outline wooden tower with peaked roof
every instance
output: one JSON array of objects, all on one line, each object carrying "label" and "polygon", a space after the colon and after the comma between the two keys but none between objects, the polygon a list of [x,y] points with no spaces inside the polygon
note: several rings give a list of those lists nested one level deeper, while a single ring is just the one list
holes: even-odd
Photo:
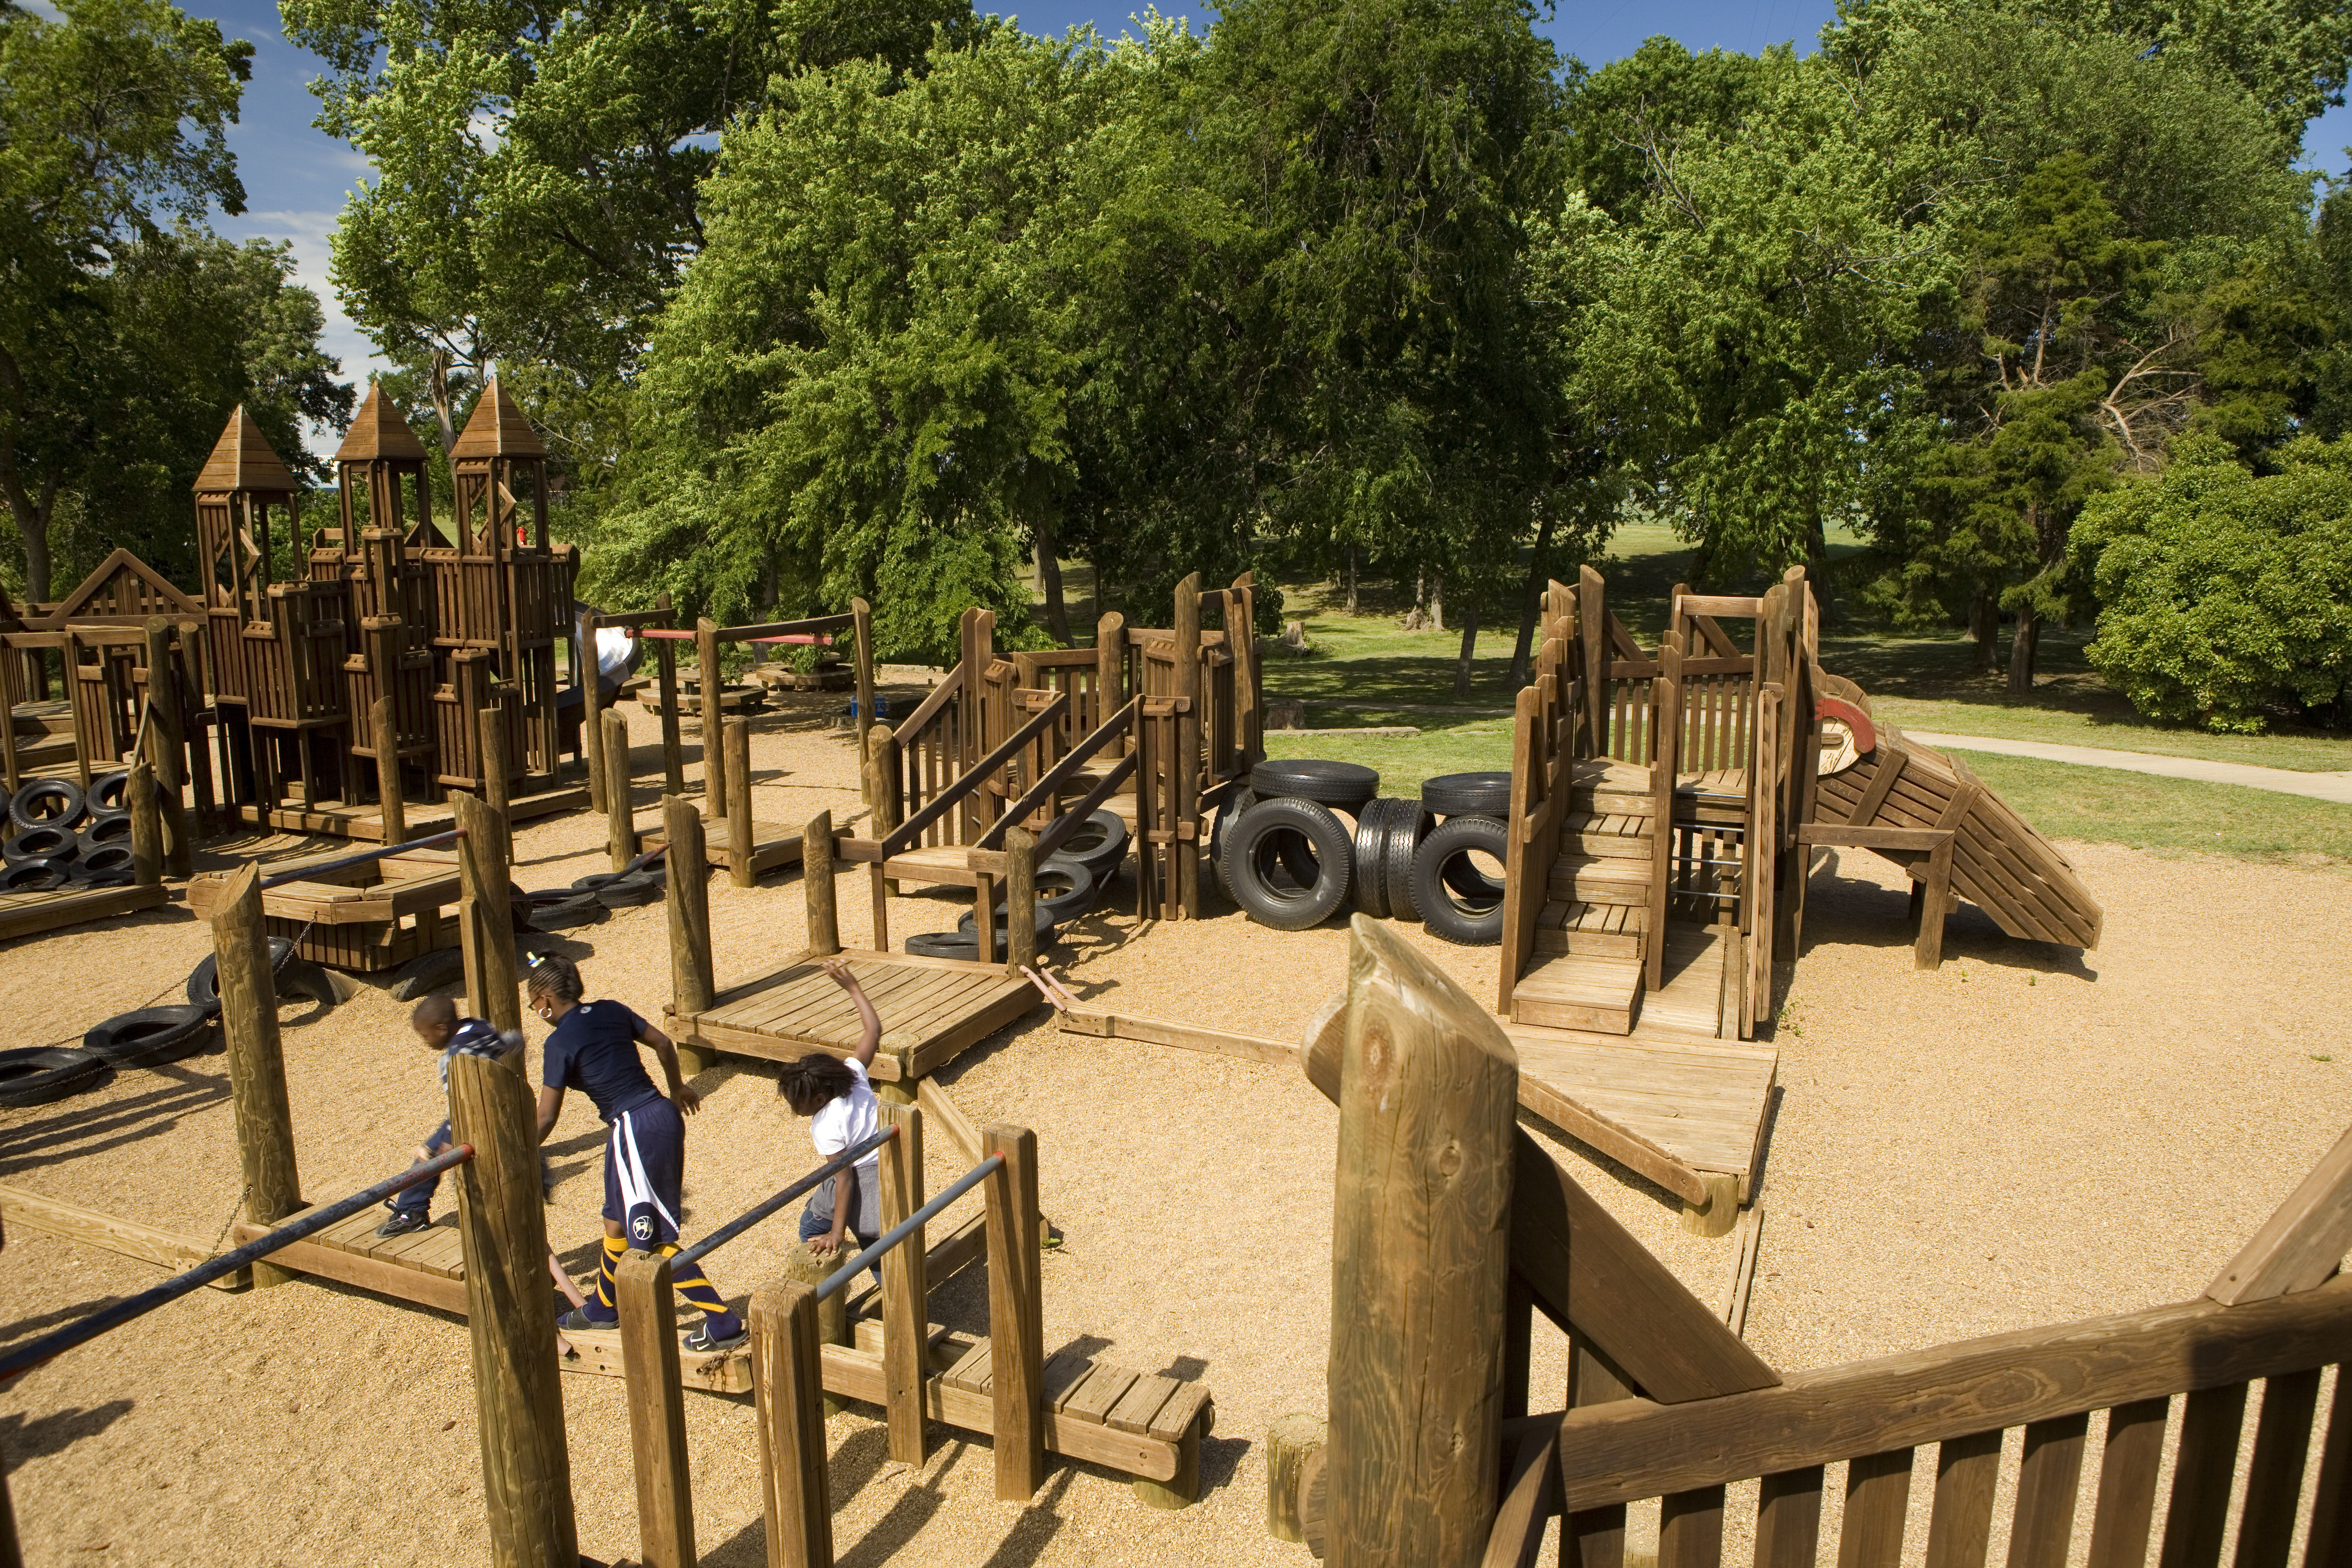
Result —
[{"label": "wooden tower with peaked roof", "polygon": [[430,576],[420,552],[442,539],[433,521],[427,451],[378,384],[373,383],[335,460],[338,487],[338,527],[319,531],[310,557],[312,578],[345,583],[352,600],[345,664],[353,719],[349,749],[354,756],[373,760],[377,753],[370,718],[378,697],[392,694],[398,755],[434,773],[435,616]]},{"label": "wooden tower with peaked roof", "polygon": [[243,708],[247,702],[247,656],[241,634],[244,626],[266,623],[266,595],[271,580],[274,539],[292,546],[298,538],[299,485],[241,404],[233,414],[194,483],[203,602],[205,609],[207,650],[214,689],[221,700]]}]

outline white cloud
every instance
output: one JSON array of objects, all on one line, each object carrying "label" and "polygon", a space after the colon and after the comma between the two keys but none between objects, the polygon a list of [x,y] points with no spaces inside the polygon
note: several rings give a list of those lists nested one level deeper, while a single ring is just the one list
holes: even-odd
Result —
[{"label": "white cloud", "polygon": [[[318,295],[325,318],[320,347],[341,362],[341,376],[362,387],[370,374],[391,368],[375,355],[372,344],[344,313],[329,280],[330,244],[339,213],[311,210],[250,210],[238,217],[219,220],[219,230],[235,240],[260,237],[290,242],[295,280]],[[333,431],[316,426],[308,432],[307,447],[320,457],[331,456],[339,441]]]}]

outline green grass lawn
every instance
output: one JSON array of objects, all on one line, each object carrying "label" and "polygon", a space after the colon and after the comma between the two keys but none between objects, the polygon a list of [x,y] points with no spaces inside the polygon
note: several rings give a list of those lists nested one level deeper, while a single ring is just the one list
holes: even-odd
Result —
[{"label": "green grass lawn", "polygon": [[2030,824],[2047,837],[2116,843],[2156,851],[2203,850],[2271,860],[2315,856],[2352,861],[2352,812],[2341,805],[2233,785],[2215,784],[1991,753],[1965,752],[1967,764]]}]

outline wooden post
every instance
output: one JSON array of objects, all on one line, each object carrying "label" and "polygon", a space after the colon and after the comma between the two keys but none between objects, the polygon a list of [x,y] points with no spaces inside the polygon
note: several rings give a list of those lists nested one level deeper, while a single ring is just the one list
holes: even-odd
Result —
[{"label": "wooden post", "polygon": [[1268,1531],[1277,1540],[1302,1544],[1307,1539],[1302,1513],[1303,1486],[1310,1459],[1328,1445],[1328,1424],[1322,1416],[1296,1413],[1278,1417],[1270,1427],[1266,1441]]},{"label": "wooden post", "polygon": [[508,831],[509,803],[509,780],[507,733],[503,722],[507,711],[504,700],[495,700],[476,710],[476,732],[483,784],[482,800],[494,810],[501,838],[499,848],[502,859],[511,860],[511,845]]},{"label": "wooden post", "polygon": [[675,1329],[671,1264],[666,1257],[631,1250],[615,1268],[615,1287],[635,1462],[642,1558],[646,1568],[696,1568],[696,1554],[678,1339]]},{"label": "wooden post", "polygon": [[[209,829],[216,802],[212,754],[213,737],[218,728],[217,711],[209,702],[205,671],[205,645],[203,622],[183,623],[181,643],[184,676],[199,706],[198,731],[189,748],[194,818],[194,832],[201,838]],[[8,663],[5,653],[0,653],[0,667]]]},{"label": "wooden post", "polygon": [[763,1286],[752,1294],[748,1317],[752,1338],[751,1366],[765,1482],[765,1531],[770,1568],[830,1568],[834,1561],[827,1453],[824,1439],[816,1297],[813,1287],[794,1279]]},{"label": "wooden post", "polygon": [[830,809],[819,813],[803,829],[803,879],[809,950],[813,956],[824,956],[839,952],[842,948],[839,933],[834,833]]},{"label": "wooden post", "polygon": [[477,1152],[455,1171],[486,1510],[496,1568],[570,1568],[578,1558],[560,1373],[552,1350],[554,1331],[533,1098],[516,1067],[503,1060],[461,1054],[449,1060],[448,1094],[453,1136]]},{"label": "wooden post", "polygon": [[1674,807],[1682,725],[1681,688],[1681,653],[1671,632],[1661,642],[1658,658],[1661,673],[1654,682],[1650,725],[1653,750],[1653,826],[1652,884],[1648,897],[1648,929],[1644,940],[1644,985],[1653,993],[1662,987],[1674,837]]},{"label": "wooden post", "polygon": [[621,872],[637,853],[631,799],[631,781],[626,719],[616,710],[607,710],[603,718],[602,746],[605,773],[605,806],[608,828],[608,851],[611,871]]},{"label": "wooden post", "polygon": [[591,810],[602,813],[607,809],[605,764],[604,758],[602,718],[605,709],[601,699],[601,678],[596,646],[597,628],[592,625],[585,633],[583,688],[582,746],[587,769]]},{"label": "wooden post", "polygon": [[1200,578],[1196,572],[1179,584],[1174,595],[1174,690],[1183,706],[1174,719],[1175,742],[1170,820],[1161,826],[1174,830],[1167,844],[1174,871],[1172,890],[1181,918],[1194,919],[1202,915],[1199,867],[1207,836],[1186,837],[1198,827],[1203,716],[1203,689],[1201,663]]},{"label": "wooden post", "polygon": [[458,791],[451,796],[457,825],[466,834],[458,846],[460,885],[459,927],[463,972],[468,1001],[481,1017],[500,1030],[521,1028],[521,1010],[512,925],[509,871],[504,848],[504,815],[475,795]]},{"label": "wooden post", "polygon": [[[1008,828],[1005,842],[1007,867],[1005,888],[1007,931],[1006,975],[1019,981],[1024,968],[1034,968],[1037,961],[1038,937],[1036,921],[1035,863],[1035,837],[1023,827]],[[986,963],[994,947],[992,940],[980,952],[981,962]]]},{"label": "wooden post", "polygon": [[173,661],[172,622],[166,617],[153,616],[144,626],[147,668],[146,704],[153,726],[148,736],[147,751],[155,767],[157,799],[164,837],[166,868],[173,877],[184,879],[192,873],[192,847],[183,805],[185,755],[182,702]]},{"label": "wooden post", "polygon": [[0,640],[0,776],[12,798],[22,784],[14,724],[14,709],[19,700],[19,680],[22,660],[20,652]]},{"label": "wooden post", "polygon": [[[919,1467],[925,1458],[924,1384],[928,1369],[928,1285],[923,1229],[919,1227],[883,1258],[882,1315],[885,1402],[890,1458]],[[878,1151],[880,1224],[886,1233],[906,1221],[924,1202],[921,1114],[914,1106],[882,1102],[877,1109],[882,1126],[897,1128],[897,1136]]]},{"label": "wooden post", "polygon": [[371,713],[380,806],[382,842],[387,846],[404,844],[407,839],[394,698],[388,694],[376,698]]},{"label": "wooden post", "polygon": [[682,732],[679,711],[675,643],[667,639],[655,639],[661,724],[661,734],[666,795],[681,795],[685,792]]},{"label": "wooden post", "polygon": [[[4,1473],[0,1473],[0,1568],[24,1568],[20,1539]],[[12,717],[4,704],[0,704],[0,723],[12,722]],[[0,660],[11,657],[4,650],[0,650]]]},{"label": "wooden post", "polygon": [[[667,908],[673,989],[673,1010],[678,1016],[697,1016],[711,1007],[715,995],[714,963],[709,912],[706,849],[701,816],[692,803],[674,794],[663,799],[667,868]],[[677,1042],[682,1074],[691,1079],[715,1064],[715,1053],[681,1037]]]},{"label": "wooden post", "polygon": [[[1097,711],[1094,719],[1097,726],[1108,720],[1124,705],[1125,633],[1123,616],[1115,611],[1099,616],[1096,634]],[[1119,743],[1123,750],[1132,750],[1134,737],[1130,734]],[[1117,753],[1100,753],[1108,759]]]},{"label": "wooden post", "polygon": [[145,888],[161,885],[163,866],[163,826],[157,803],[157,787],[153,769],[143,758],[131,767],[126,794],[131,823],[131,844],[135,884]]},{"label": "wooden post", "polygon": [[[243,1177],[246,1218],[256,1226],[272,1226],[301,1205],[274,987],[257,865],[250,862],[229,881],[212,919],[223,1027]],[[253,1265],[255,1287],[273,1288],[297,1276],[265,1260]]]},{"label": "wooden post", "polygon": [[[866,738],[876,720],[874,707],[871,609],[863,597],[852,597],[850,610],[853,620],[853,643],[856,718],[854,726],[859,757],[866,756]],[[870,781],[861,774],[861,784],[870,786]],[[864,803],[871,806],[870,794]]]},{"label": "wooden post", "polygon": [[724,682],[719,674],[718,627],[708,616],[698,618],[696,631],[701,748],[705,791],[705,809],[714,816],[725,816],[727,810],[726,784],[720,743],[720,700]]},{"label": "wooden post", "polygon": [[993,1123],[982,1130],[982,1154],[1003,1154],[1005,1163],[982,1184],[986,1198],[987,1277],[990,1302],[996,1496],[1000,1500],[1022,1501],[1032,1498],[1044,1479],[1045,1456],[1041,1403],[1043,1373],[1042,1284],[1035,1136],[1030,1130]]},{"label": "wooden post", "polygon": [[1517,1068],[1514,1048],[1494,1022],[1427,958],[1377,921],[1353,917],[1338,1142],[1329,1369],[1328,1560],[1338,1568],[1369,1563],[1448,1563],[1478,1561],[1492,1526],[1498,1491]]},{"label": "wooden post", "polygon": [[[1913,901],[1919,912],[1915,944],[1915,969],[1934,970],[1940,966],[1945,921],[1950,899],[1949,891],[1955,835],[1949,833],[1927,856],[1927,875],[1923,881],[1914,883]],[[1759,932],[1758,942],[1768,940],[1769,932]]]},{"label": "wooden post", "polygon": [[[872,816],[871,836],[877,841],[887,838],[901,822],[900,750],[894,731],[889,725],[877,723],[869,733],[866,765]],[[887,900],[897,892],[895,882],[884,876],[884,866],[877,861],[870,867],[872,931],[871,944],[876,952],[889,952]]]},{"label": "wooden post", "polygon": [[755,832],[749,779],[748,720],[726,720],[722,731],[722,773],[725,779],[725,814],[730,833],[729,863],[731,882],[739,888],[753,885],[752,854]]}]

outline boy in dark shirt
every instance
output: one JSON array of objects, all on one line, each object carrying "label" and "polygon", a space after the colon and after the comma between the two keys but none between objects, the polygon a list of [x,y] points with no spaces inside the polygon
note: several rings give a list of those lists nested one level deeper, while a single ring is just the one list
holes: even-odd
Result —
[{"label": "boy in dark shirt", "polygon": [[[631,1247],[672,1257],[677,1252],[685,1115],[698,1111],[699,1097],[682,1080],[674,1042],[617,1000],[582,1001],[583,984],[575,964],[558,954],[537,958],[526,984],[530,1008],[555,1027],[546,1040],[537,1125],[541,1141],[554,1129],[567,1089],[584,1091],[609,1129],[604,1164],[604,1236],[595,1297],[559,1325],[567,1330],[609,1328],[618,1321],[614,1276],[619,1260]],[[697,1264],[688,1263],[672,1275],[675,1291],[706,1314],[703,1325],[687,1339],[686,1347],[698,1353],[733,1349],[748,1341],[748,1331]],[[653,1050],[667,1080],[668,1098],[657,1091],[637,1052],[640,1044]]]},{"label": "boy in dark shirt", "polygon": [[[440,1053],[439,1076],[446,1100],[450,1058],[459,1053],[498,1058],[523,1047],[520,1035],[499,1032],[483,1019],[460,1016],[452,1000],[435,994],[420,1001],[410,1016],[413,1028],[425,1045]],[[441,1177],[436,1174],[395,1194],[385,1205],[392,1214],[373,1233],[379,1237],[389,1238],[428,1228],[430,1205]],[[446,1117],[415,1151],[418,1163],[437,1156],[451,1140],[451,1125]]]}]

